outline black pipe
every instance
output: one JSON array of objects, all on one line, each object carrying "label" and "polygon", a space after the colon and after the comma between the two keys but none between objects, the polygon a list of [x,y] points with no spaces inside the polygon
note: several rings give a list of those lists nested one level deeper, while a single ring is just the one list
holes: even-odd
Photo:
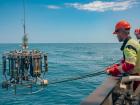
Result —
[{"label": "black pipe", "polygon": [[2,56],[2,61],[3,65],[2,63],[3,67],[2,66],[3,69],[3,75],[5,75],[6,71],[6,56]]},{"label": "black pipe", "polygon": [[48,70],[48,61],[47,54],[44,54],[44,66],[46,73]]}]

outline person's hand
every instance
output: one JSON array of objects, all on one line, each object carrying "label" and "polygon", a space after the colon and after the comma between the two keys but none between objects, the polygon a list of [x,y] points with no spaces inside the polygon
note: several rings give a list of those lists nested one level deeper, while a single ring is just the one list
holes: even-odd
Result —
[{"label": "person's hand", "polygon": [[106,73],[111,75],[116,76],[120,74],[120,73],[118,68],[119,64],[115,64],[106,68]]}]

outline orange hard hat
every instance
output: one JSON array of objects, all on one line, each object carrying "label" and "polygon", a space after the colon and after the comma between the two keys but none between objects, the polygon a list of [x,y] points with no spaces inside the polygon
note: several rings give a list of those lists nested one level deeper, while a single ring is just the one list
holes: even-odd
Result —
[{"label": "orange hard hat", "polygon": [[114,30],[113,34],[116,34],[119,29],[130,29],[131,27],[130,23],[126,22],[128,21],[122,20],[118,22],[115,27],[115,32]]},{"label": "orange hard hat", "polygon": [[140,34],[140,28],[136,28],[138,29],[135,29],[135,35],[136,35]]}]

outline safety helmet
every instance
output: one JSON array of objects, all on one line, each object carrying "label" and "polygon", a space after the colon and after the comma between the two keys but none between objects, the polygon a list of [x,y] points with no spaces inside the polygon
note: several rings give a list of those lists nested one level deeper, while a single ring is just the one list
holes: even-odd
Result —
[{"label": "safety helmet", "polygon": [[118,22],[115,27],[115,31],[112,33],[115,34],[117,33],[119,29],[125,29],[129,30],[131,27],[130,23],[126,22],[128,21],[122,20]]},{"label": "safety helmet", "polygon": [[140,28],[136,28],[138,29],[135,29],[135,35],[136,35],[140,34]]}]

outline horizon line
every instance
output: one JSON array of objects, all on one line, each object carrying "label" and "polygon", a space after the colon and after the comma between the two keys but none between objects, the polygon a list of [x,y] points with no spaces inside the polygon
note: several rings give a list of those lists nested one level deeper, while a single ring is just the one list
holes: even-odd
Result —
[{"label": "horizon line", "polygon": [[[113,44],[111,43],[115,44],[119,44],[119,42],[94,42],[96,43],[92,42],[60,42],[62,43],[58,42],[45,42],[47,43],[43,42],[32,42],[27,44]],[[1,43],[0,41],[0,44],[23,44],[21,43],[17,43],[19,42],[13,43],[14,42],[8,43],[10,42],[5,42]]]}]

